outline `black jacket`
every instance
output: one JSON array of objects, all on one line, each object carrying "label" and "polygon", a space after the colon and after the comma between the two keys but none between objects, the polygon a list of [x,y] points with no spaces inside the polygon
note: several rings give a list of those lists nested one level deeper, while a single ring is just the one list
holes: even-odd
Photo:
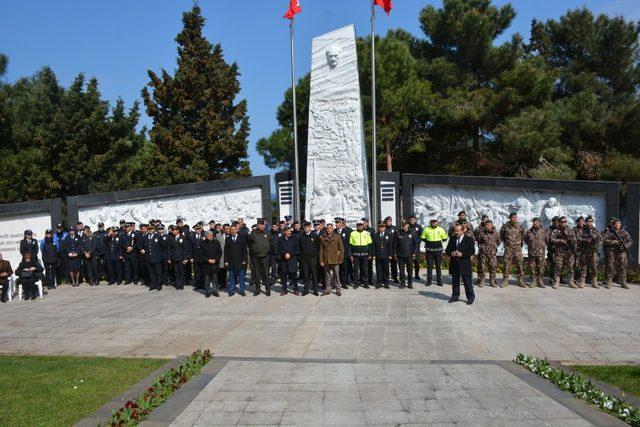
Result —
[{"label": "black jacket", "polygon": [[231,235],[226,238],[224,251],[225,257],[225,263],[229,269],[247,269],[247,248],[248,250],[247,234],[243,233],[237,233],[235,243]]},{"label": "black jacket", "polygon": [[399,230],[396,237],[396,250],[395,255],[398,257],[410,257],[415,255],[416,249],[416,237],[414,233],[410,231]]},{"label": "black jacket", "polygon": [[105,260],[118,260],[122,255],[122,250],[120,242],[120,236],[116,234],[112,237],[107,236],[105,240]]},{"label": "black jacket", "polygon": [[45,238],[45,239],[42,245],[42,259],[45,264],[55,264],[58,259],[58,254],[57,249],[53,241],[53,238]]},{"label": "black jacket", "polygon": [[74,252],[80,255],[81,249],[80,244],[80,240],[77,236],[73,236],[69,235],[65,238],[64,243],[64,254],[68,256],[70,253]]},{"label": "black jacket", "polygon": [[82,257],[85,258],[83,253],[89,252],[89,256],[93,256],[96,250],[96,244],[97,246],[96,240],[93,236],[89,237],[90,236],[82,236],[80,239],[80,247],[82,254],[83,252]]},{"label": "black jacket", "polygon": [[300,254],[305,257],[319,257],[320,239],[315,232],[311,231],[308,235],[306,233],[302,233],[298,235],[299,242]]},{"label": "black jacket", "polygon": [[249,249],[252,256],[259,257],[264,257],[268,256],[271,250],[271,238],[270,233],[265,230],[262,232],[257,230],[250,233],[248,239]]},{"label": "black jacket", "polygon": [[[205,239],[200,246],[201,259],[199,260],[204,264],[214,269],[219,269],[220,259],[222,255],[222,249],[219,241],[214,238],[214,239],[210,241]],[[209,264],[209,259],[215,259],[215,264]]]},{"label": "black jacket", "polygon": [[95,255],[99,257],[101,257],[105,255],[106,251],[106,246],[107,232],[103,230],[99,230],[92,234],[96,240],[96,246]]},{"label": "black jacket", "polygon": [[[472,270],[471,257],[475,252],[475,247],[474,240],[470,236],[464,235],[460,245],[457,249],[462,253],[462,258],[455,257],[451,257],[450,262],[449,271],[451,275],[470,276],[472,275]],[[446,248],[445,253],[450,256],[452,252],[456,250],[457,240],[456,236],[450,238]]]},{"label": "black jacket", "polygon": [[382,259],[388,259],[394,255],[393,251],[392,236],[391,236],[385,232],[381,237],[379,232],[371,235],[373,241],[374,253],[374,257]]},{"label": "black jacket", "polygon": [[166,240],[158,233],[143,235],[142,242],[142,246],[145,252],[145,257],[146,261],[150,264],[154,264],[162,262],[163,258],[163,253],[165,249],[166,244]]},{"label": "black jacket", "polygon": [[191,241],[183,236],[177,236],[179,237],[172,236],[172,238],[168,238],[168,245],[169,249],[168,254],[168,259],[174,262],[178,262],[183,261],[187,259],[191,259]]},{"label": "black jacket", "polygon": [[[280,262],[281,273],[297,273],[297,256],[299,253],[299,245],[298,237],[292,235],[291,237],[287,238],[283,236],[278,240],[278,251]],[[285,254],[289,254],[290,258],[285,260]]]},{"label": "black jacket", "polygon": [[39,250],[37,240],[32,238],[29,242],[26,238],[25,238],[21,240],[20,245],[20,254],[29,253],[31,254],[31,258],[33,259],[37,259]]},{"label": "black jacket", "polygon": [[196,233],[192,233],[189,237],[191,244],[191,255],[195,263],[196,262],[200,262],[201,256],[200,248],[205,238],[203,232],[198,235]]}]

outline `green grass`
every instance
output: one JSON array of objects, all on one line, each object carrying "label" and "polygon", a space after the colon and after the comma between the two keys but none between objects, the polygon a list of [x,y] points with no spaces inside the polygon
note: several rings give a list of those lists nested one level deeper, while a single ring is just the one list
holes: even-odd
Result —
[{"label": "green grass", "polygon": [[165,364],[168,360],[56,356],[0,356],[0,426],[69,426],[95,411],[111,399],[119,395],[153,371]]},{"label": "green grass", "polygon": [[572,366],[572,368],[579,372],[589,376],[594,379],[602,381],[620,389],[625,392],[640,397],[640,366],[633,366],[626,365],[622,366]]}]

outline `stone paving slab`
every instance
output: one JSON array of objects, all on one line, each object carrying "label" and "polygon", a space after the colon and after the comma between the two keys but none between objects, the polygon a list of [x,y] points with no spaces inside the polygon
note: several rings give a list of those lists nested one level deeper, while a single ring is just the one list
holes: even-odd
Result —
[{"label": "stone paving slab", "polygon": [[620,425],[614,418],[598,414],[594,408],[581,408],[576,412],[528,383],[496,363],[466,363],[456,364],[414,363],[403,364],[385,363],[326,363],[231,360],[170,424],[175,427],[225,425],[303,425],[308,426],[403,425],[550,426],[581,426],[602,425]]},{"label": "stone paving slab", "polygon": [[447,304],[450,288],[417,284],[415,289],[347,289],[340,298],[334,295],[321,298],[313,296],[237,296],[205,299],[203,295],[191,289],[176,291],[169,287],[158,293],[139,286],[62,287],[51,291],[41,300],[0,304],[0,354],[57,354],[171,358],[188,354],[197,348],[211,348],[217,356],[267,357],[314,359],[377,360],[511,360],[519,351],[560,361],[597,363],[608,362],[640,362],[640,287],[605,289],[523,289],[513,286],[506,289],[477,289],[478,299],[471,307],[463,303]]}]

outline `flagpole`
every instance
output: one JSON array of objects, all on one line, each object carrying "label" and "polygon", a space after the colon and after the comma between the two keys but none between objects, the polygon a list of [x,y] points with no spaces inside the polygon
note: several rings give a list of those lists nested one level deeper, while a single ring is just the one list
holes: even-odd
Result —
[{"label": "flagpole", "polygon": [[290,20],[290,46],[291,68],[292,101],[293,113],[293,124],[294,146],[294,168],[295,172],[294,185],[294,206],[295,212],[293,216],[299,220],[302,220],[300,208],[300,196],[299,173],[298,148],[297,121],[297,110],[296,95],[295,74],[294,37],[294,20],[293,16]]},{"label": "flagpole", "polygon": [[371,89],[372,95],[372,141],[371,156],[372,182],[371,207],[372,223],[376,225],[379,220],[377,213],[377,202],[378,198],[377,185],[377,152],[376,117],[376,87],[375,52],[375,8],[374,1],[370,0],[371,4],[371,61],[372,65],[371,78],[372,85]]}]

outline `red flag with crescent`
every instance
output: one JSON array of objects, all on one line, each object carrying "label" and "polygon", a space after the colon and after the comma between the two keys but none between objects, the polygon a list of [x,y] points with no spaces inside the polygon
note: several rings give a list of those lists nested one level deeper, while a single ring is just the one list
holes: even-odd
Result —
[{"label": "red flag with crescent", "polygon": [[295,15],[301,12],[302,10],[300,3],[300,0],[290,0],[290,3],[289,8],[286,13],[285,12],[284,18],[289,19],[293,19]]},{"label": "red flag with crescent", "polygon": [[374,3],[384,9],[385,13],[389,15],[393,7],[393,4],[391,0],[374,0]]}]

